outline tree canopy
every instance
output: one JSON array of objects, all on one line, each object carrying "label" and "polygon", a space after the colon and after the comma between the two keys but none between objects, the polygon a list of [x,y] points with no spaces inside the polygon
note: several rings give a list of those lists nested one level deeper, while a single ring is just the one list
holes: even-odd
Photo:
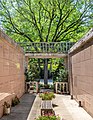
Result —
[{"label": "tree canopy", "polygon": [[0,7],[2,11],[0,11],[0,16],[2,17],[1,21],[2,25],[7,33],[17,40],[22,42],[23,41],[28,41],[32,42],[34,41],[43,42],[47,42],[70,41],[74,41],[80,38],[86,31],[92,27],[93,11],[93,4],[92,0],[0,0]]}]

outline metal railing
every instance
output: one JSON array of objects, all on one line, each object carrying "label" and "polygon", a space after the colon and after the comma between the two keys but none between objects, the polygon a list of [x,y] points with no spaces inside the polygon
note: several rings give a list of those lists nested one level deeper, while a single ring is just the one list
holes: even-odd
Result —
[{"label": "metal railing", "polygon": [[24,42],[22,43],[18,43],[22,48],[23,46],[24,51],[27,53],[67,53],[70,48],[74,45],[74,42],[32,42],[28,43]]}]

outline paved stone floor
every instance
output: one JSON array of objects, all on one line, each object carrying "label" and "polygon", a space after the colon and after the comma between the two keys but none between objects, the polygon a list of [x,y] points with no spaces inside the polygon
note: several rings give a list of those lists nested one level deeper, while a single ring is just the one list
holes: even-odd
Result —
[{"label": "paved stone floor", "polygon": [[82,107],[78,107],[78,103],[74,100],[71,100],[71,97],[68,95],[62,95],[56,94],[56,98],[54,99],[53,100],[53,104],[58,105],[58,106],[54,108],[55,113],[61,117],[61,120],[93,120],[93,119]]},{"label": "paved stone floor", "polygon": [[[54,104],[57,106],[53,108],[55,112],[55,114],[60,116],[61,120],[93,120],[93,119],[82,107],[78,107],[78,103],[74,100],[71,100],[71,97],[68,95],[64,95],[56,94],[56,98],[54,99],[53,100],[53,104]],[[35,118],[37,118],[40,114],[40,106],[41,100],[37,94],[37,96],[35,100],[31,110],[27,119],[28,120],[35,120]]]},{"label": "paved stone floor", "polygon": [[36,120],[34,119],[39,117],[37,116],[40,116],[40,111],[41,101],[42,101],[40,97],[39,98],[39,94],[38,94],[34,102],[30,112],[28,116],[27,120]]},{"label": "paved stone floor", "polygon": [[14,107],[12,107],[11,112],[11,114],[4,116],[0,119],[1,120],[27,120],[28,115],[32,106],[36,96],[35,94],[25,94],[21,97],[20,102],[20,103]]},{"label": "paved stone floor", "polygon": [[[82,107],[78,107],[78,103],[74,100],[71,100],[70,96],[68,95],[62,95],[56,94],[56,98],[54,99],[53,100],[53,104],[54,104],[57,106],[53,108],[55,112],[55,114],[60,116],[61,118],[61,120],[93,120],[93,119]],[[40,99],[38,94],[37,96],[34,94],[25,94],[21,99],[21,100],[20,104],[13,108],[12,109],[11,114],[7,116],[2,117],[0,120],[35,120],[35,118],[36,118],[40,115],[40,111],[41,97]],[[36,100],[35,98],[36,96]]]}]

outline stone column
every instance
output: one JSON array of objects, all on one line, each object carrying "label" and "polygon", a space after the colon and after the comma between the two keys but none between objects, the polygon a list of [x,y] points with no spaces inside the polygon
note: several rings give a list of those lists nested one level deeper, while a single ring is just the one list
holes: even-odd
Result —
[{"label": "stone column", "polygon": [[61,82],[60,84],[60,92],[61,90]]},{"label": "stone column", "polygon": [[36,82],[36,91],[38,94],[38,82]]},{"label": "stone column", "polygon": [[64,82],[63,84],[63,94],[64,92]]},{"label": "stone column", "polygon": [[68,87],[68,83],[66,83],[66,92],[69,93]]},{"label": "stone column", "polygon": [[68,70],[68,57],[67,55],[64,59],[65,68]]},{"label": "stone column", "polygon": [[48,58],[44,59],[44,84],[47,85],[48,83],[48,59],[46,59]]},{"label": "stone column", "polygon": [[57,87],[58,85],[56,81],[55,85],[56,89],[56,94],[57,92]]},{"label": "stone column", "polygon": [[28,57],[25,57],[25,68],[29,69],[28,68],[29,57],[28,59]]},{"label": "stone column", "polygon": [[[25,69],[25,73],[28,69],[28,57],[25,57],[25,61],[24,63],[25,65],[24,64]],[[28,92],[28,83],[25,82],[25,92]],[[26,76],[25,79],[26,81]]]},{"label": "stone column", "polygon": [[73,83],[72,70],[72,56],[70,55],[68,55],[68,65],[69,75],[68,82],[68,86],[70,93],[72,99],[73,97]]}]

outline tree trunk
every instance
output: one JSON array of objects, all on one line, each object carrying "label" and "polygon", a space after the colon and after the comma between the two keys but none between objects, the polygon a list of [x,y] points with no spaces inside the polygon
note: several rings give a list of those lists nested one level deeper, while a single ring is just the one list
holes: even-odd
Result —
[{"label": "tree trunk", "polygon": [[40,73],[40,59],[38,57],[38,61],[39,71],[39,77],[40,75],[39,80],[40,82],[40,76],[41,78]]},{"label": "tree trunk", "polygon": [[44,85],[47,85],[48,83],[48,59],[44,59]]}]

